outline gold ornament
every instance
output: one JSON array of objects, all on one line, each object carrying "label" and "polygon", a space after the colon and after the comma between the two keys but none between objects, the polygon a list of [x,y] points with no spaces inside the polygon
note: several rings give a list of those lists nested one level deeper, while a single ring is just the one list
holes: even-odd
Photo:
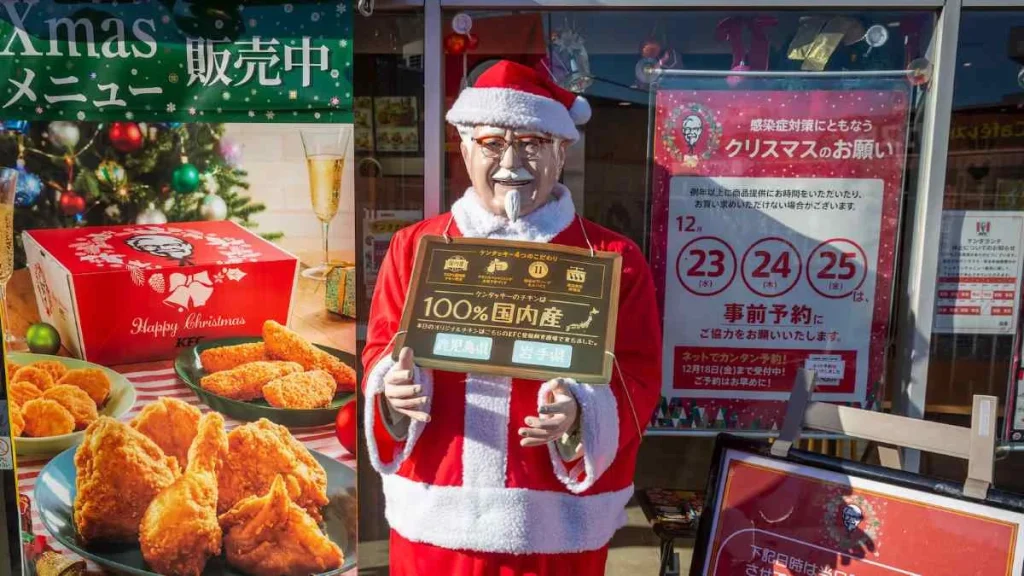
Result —
[{"label": "gold ornament", "polygon": [[80,576],[84,574],[87,566],[85,560],[74,560],[57,552],[47,551],[42,554],[36,561],[36,573],[40,576]]}]

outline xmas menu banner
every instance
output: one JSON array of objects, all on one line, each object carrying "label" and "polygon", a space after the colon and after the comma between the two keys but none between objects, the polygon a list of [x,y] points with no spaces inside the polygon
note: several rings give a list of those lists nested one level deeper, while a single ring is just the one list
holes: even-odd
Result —
[{"label": "xmas menu banner", "polygon": [[909,94],[903,84],[887,83],[884,89],[834,90],[657,90],[655,107],[651,262],[663,304],[663,397],[652,428],[686,429],[719,428],[766,430],[780,427],[786,401],[799,367],[817,372],[816,400],[843,402],[866,408],[876,407],[880,390],[889,320],[905,150]]},{"label": "xmas menu banner", "polygon": [[702,522],[711,524],[695,549],[696,574],[711,576],[958,576],[965,573],[977,576],[1008,576],[1020,574],[1024,558],[1023,515],[984,505],[729,449],[723,451],[716,482],[716,501],[707,505]]},{"label": "xmas menu banner", "polygon": [[0,2],[0,78],[5,79],[0,94],[0,116],[7,118],[42,118],[54,120],[149,120],[284,122],[352,122],[352,17],[350,0],[326,2],[272,3],[135,2]]}]

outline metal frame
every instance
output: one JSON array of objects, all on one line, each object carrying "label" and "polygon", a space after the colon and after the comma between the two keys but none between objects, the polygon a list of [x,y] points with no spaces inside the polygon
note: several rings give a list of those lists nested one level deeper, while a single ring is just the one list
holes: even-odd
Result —
[{"label": "metal frame", "polygon": [[[932,74],[923,112],[922,139],[917,184],[911,235],[908,239],[906,278],[904,285],[902,316],[898,319],[902,341],[892,384],[899,386],[895,412],[923,419],[926,394],[935,299],[934,295],[953,94],[953,81],[962,8],[1024,8],[1024,0],[828,0],[818,3],[808,0],[422,0],[426,18],[425,41],[426,108],[425,123],[425,216],[435,215],[443,209],[442,187],[444,130],[442,50],[443,9],[655,9],[755,9],[800,8],[818,10],[842,8],[887,9],[939,9],[931,51]],[[917,471],[920,461],[919,453],[907,451],[903,459],[906,470]],[[400,5],[416,5],[418,0],[389,0]]]}]

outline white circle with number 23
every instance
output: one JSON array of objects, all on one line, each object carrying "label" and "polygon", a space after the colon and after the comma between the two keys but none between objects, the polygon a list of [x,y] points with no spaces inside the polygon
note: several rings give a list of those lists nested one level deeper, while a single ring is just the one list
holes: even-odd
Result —
[{"label": "white circle with number 23", "polygon": [[728,243],[716,237],[710,236],[702,236],[692,240],[683,246],[676,260],[676,274],[680,282],[687,291],[699,296],[710,296],[718,294],[727,289],[734,279],[737,271],[737,265],[735,253]]}]

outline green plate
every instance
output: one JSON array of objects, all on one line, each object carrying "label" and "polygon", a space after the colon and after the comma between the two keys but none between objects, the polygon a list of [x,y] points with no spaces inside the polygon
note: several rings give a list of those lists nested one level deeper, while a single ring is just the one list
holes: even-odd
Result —
[{"label": "green plate", "polygon": [[[262,399],[246,402],[227,398],[203,389],[200,384],[200,379],[207,374],[203,369],[199,357],[200,353],[207,349],[263,341],[258,337],[245,337],[209,341],[182,352],[175,361],[175,369],[178,375],[197,395],[207,406],[227,416],[243,421],[250,422],[265,418],[275,423],[291,428],[314,427],[334,423],[339,409],[355,395],[351,392],[344,392],[336,395],[330,407],[318,409],[288,409],[272,407]],[[350,366],[355,366],[355,360],[353,355],[334,349],[322,346],[317,347],[333,355]]]},{"label": "green plate", "polygon": [[[65,451],[50,460],[41,471],[36,482],[33,498],[43,524],[52,537],[71,551],[115,573],[138,575],[154,575],[147,568],[139,546],[135,544],[110,544],[85,548],[78,543],[73,521],[73,504],[76,492],[76,469],[74,463],[75,448]],[[357,563],[354,537],[347,532],[345,520],[341,511],[343,498],[353,496],[356,482],[355,472],[339,462],[315,451],[309,451],[324,468],[328,477],[328,496],[331,502],[324,510],[325,521],[322,527],[329,538],[343,550],[345,561],[340,569],[324,573],[328,575],[339,574],[355,567]],[[244,576],[227,564],[223,557],[210,558],[203,573],[207,575]]]},{"label": "green plate", "polygon": [[[136,401],[136,391],[130,382],[124,376],[105,367],[85,361],[57,356],[13,352],[6,355],[9,361],[22,366],[37,362],[54,360],[60,362],[70,369],[95,368],[103,370],[111,380],[111,393],[105,405],[99,410],[99,414],[119,419],[130,411]],[[14,440],[16,453],[23,456],[56,454],[79,444],[84,436],[84,430],[69,434],[42,438],[19,437]]]}]

